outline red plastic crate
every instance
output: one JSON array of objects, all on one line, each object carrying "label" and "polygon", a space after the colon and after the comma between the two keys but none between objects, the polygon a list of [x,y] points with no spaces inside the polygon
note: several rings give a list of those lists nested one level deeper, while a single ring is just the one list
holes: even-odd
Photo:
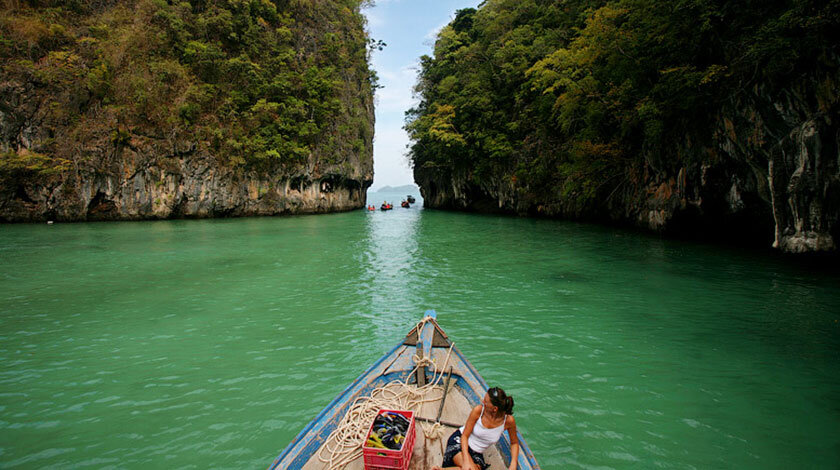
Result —
[{"label": "red plastic crate", "polygon": [[[395,469],[404,470],[408,469],[415,441],[415,421],[414,412],[410,411],[384,409],[379,411],[377,416],[385,412],[391,412],[400,414],[409,419],[409,426],[406,434],[406,438],[400,450],[395,450],[367,447],[363,447],[363,457],[365,470],[388,470]],[[366,436],[365,441],[369,438],[373,430],[373,423],[372,421],[369,430]]]}]

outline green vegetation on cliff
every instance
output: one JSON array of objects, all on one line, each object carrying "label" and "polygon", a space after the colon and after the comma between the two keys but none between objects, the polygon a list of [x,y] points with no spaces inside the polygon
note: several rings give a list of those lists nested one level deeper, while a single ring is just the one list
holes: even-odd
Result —
[{"label": "green vegetation on cliff", "polygon": [[364,0],[195,0],[191,1],[135,0],[122,2],[85,0],[6,1],[0,15],[0,75],[4,83],[1,110],[4,116],[0,169],[3,173],[51,174],[70,168],[107,166],[120,148],[130,147],[135,137],[172,143],[169,157],[200,150],[215,157],[220,164],[258,170],[282,167],[291,169],[311,162],[334,163],[342,155],[353,154],[368,162],[372,157],[372,93],[377,77],[367,66],[369,43],[360,9]]},{"label": "green vegetation on cliff", "polygon": [[[713,118],[724,103],[758,84],[781,87],[805,71],[836,68],[838,43],[831,32],[840,26],[840,2],[834,0],[751,1],[747,0],[566,0],[488,0],[477,9],[458,10],[455,19],[438,34],[433,57],[423,56],[416,90],[422,101],[407,113],[406,128],[413,142],[410,155],[416,174],[456,175],[474,187],[504,186],[529,208],[547,201],[566,200],[579,207],[605,202],[621,186],[636,175],[649,171],[671,171],[704,157],[691,142],[710,136]],[[815,97],[825,103],[837,101],[829,84]]]}]

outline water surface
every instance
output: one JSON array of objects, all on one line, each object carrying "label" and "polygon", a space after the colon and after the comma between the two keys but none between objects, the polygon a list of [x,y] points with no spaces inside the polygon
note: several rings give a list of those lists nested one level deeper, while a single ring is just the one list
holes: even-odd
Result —
[{"label": "water surface", "polygon": [[[516,398],[516,419],[543,468],[837,468],[840,451],[840,277],[776,257],[575,223],[424,211],[417,205],[409,209],[314,216],[218,220],[0,226],[0,468],[265,468],[284,447],[346,385],[401,338],[427,308],[437,309],[440,323],[489,383],[500,385]],[[398,201],[399,195],[372,195],[370,202]]]}]

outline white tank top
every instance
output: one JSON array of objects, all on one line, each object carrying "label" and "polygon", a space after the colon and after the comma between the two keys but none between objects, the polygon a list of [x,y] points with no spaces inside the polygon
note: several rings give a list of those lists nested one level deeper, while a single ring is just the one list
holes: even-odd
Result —
[{"label": "white tank top", "polygon": [[[469,448],[478,453],[482,453],[489,447],[497,442],[504,431],[507,417],[505,414],[505,420],[500,426],[493,428],[485,428],[482,423],[482,418],[484,410],[484,406],[482,406],[482,411],[479,418],[475,424],[472,432],[468,440]],[[464,432],[465,426],[459,428],[462,434]]]}]

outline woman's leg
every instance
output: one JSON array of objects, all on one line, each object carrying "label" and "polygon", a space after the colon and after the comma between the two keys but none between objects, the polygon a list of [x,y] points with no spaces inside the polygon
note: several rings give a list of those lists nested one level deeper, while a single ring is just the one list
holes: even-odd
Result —
[{"label": "woman's leg", "polygon": [[[463,458],[460,452],[453,457],[453,460],[456,466],[450,467],[432,467],[432,470],[460,470]],[[474,469],[478,470],[478,466],[474,464],[473,467]]]},{"label": "woman's leg", "polygon": [[460,438],[461,434],[460,430],[456,430],[450,435],[445,449],[441,466],[436,466],[432,467],[432,470],[460,470],[461,448]]},{"label": "woman's leg", "polygon": [[[451,468],[460,469],[462,464],[463,464],[463,457],[461,453],[459,453],[453,457],[453,460],[457,467],[449,467]],[[473,462],[471,468],[471,470],[480,470],[479,466]]]}]

